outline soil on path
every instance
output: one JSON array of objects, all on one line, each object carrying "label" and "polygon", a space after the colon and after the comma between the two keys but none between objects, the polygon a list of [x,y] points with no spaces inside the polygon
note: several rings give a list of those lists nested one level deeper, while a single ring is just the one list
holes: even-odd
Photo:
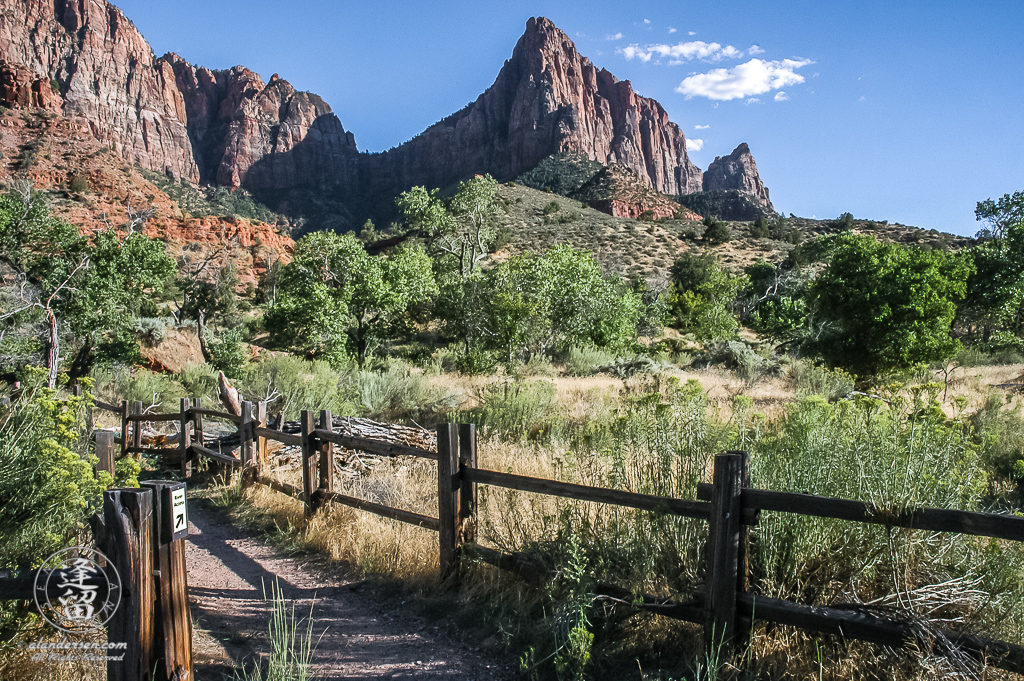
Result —
[{"label": "soil on path", "polygon": [[231,678],[242,662],[249,668],[271,647],[267,635],[268,607],[263,594],[276,579],[290,609],[294,602],[296,618],[308,617],[312,606],[314,640],[318,640],[312,661],[313,678],[334,679],[508,680],[517,678],[506,655],[479,643],[477,634],[461,631],[450,623],[419,618],[401,599],[370,583],[351,581],[326,564],[284,556],[263,541],[230,522],[221,511],[200,498],[190,502],[190,533],[187,549],[190,597],[195,631],[193,635],[197,680],[209,681]]}]

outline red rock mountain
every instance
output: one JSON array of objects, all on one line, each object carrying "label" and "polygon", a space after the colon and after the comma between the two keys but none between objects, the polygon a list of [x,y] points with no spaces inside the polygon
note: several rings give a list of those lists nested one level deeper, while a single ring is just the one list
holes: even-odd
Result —
[{"label": "red rock mountain", "polygon": [[633,170],[660,192],[673,194],[701,191],[702,173],[687,157],[684,135],[657,101],[636,95],[629,81],[621,81],[604,69],[599,70],[576,50],[574,43],[547,18],[530,18],[522,36],[491,87],[469,106],[436,124],[408,142],[392,150],[368,157],[368,174],[370,183],[390,182],[390,193],[415,185],[444,186],[476,174],[488,172],[500,179],[510,179],[537,165],[543,158],[558,152],[574,152],[605,164],[617,163]]},{"label": "red rock mountain", "polygon": [[748,194],[763,206],[774,212],[774,208],[771,203],[768,190],[764,185],[757,170],[756,164],[746,143],[741,143],[728,157],[717,157],[710,165],[703,177],[703,191],[710,191],[734,189]]},{"label": "red rock mountain", "polygon": [[[157,58],[135,25],[118,9],[104,0],[0,0],[0,103],[58,110],[129,163],[191,181],[246,188],[280,203],[292,189],[331,190],[332,195],[389,204],[393,196],[413,185],[444,187],[477,174],[489,173],[502,180],[512,179],[555,152],[575,152],[606,165],[614,163],[630,169],[655,190],[672,195],[701,191],[710,182],[687,157],[685,136],[657,101],[637,95],[628,81],[620,81],[579,54],[572,41],[546,18],[533,18],[491,87],[470,105],[393,150],[379,154],[359,154],[353,136],[318,95],[298,92],[275,74],[267,82],[241,65],[222,72],[195,66],[173,53]],[[713,174],[712,184],[729,181],[768,200],[748,151],[734,172]]]}]

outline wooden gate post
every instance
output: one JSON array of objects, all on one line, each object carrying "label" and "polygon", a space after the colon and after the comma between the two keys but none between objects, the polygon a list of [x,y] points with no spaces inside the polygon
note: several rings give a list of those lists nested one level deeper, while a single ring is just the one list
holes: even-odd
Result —
[{"label": "wooden gate post", "polygon": [[313,435],[315,424],[312,410],[303,410],[301,414],[300,423],[301,445],[302,489],[302,499],[305,505],[306,517],[311,517],[315,509],[315,501],[314,496],[317,473],[316,439]]},{"label": "wooden gate post", "polygon": [[143,413],[143,402],[139,401],[134,401],[133,414],[137,418],[133,420],[132,433],[132,447],[137,449],[134,453],[134,458],[138,461],[142,459],[142,454],[139,450],[142,446],[142,422],[139,418]]},{"label": "wooden gate post", "polygon": [[112,484],[116,474],[114,452],[114,433],[110,431],[101,430],[96,432],[95,451],[98,461],[94,471],[97,474],[102,471],[108,472],[111,477]]},{"label": "wooden gate post", "polygon": [[107,681],[137,681],[151,678],[153,657],[153,603],[154,599],[152,529],[153,493],[147,489],[116,489],[104,492],[104,516],[105,534],[103,552],[118,572],[122,585],[121,602],[107,624],[107,642],[126,644],[124,657],[121,661],[109,660],[107,666]]},{"label": "wooden gate post", "polygon": [[155,576],[155,596],[153,660],[156,665],[153,681],[194,681],[193,668],[192,629],[190,606],[188,599],[187,571],[184,538],[173,539],[172,512],[164,507],[170,500],[169,488],[180,488],[182,484],[166,481],[148,481],[141,484],[146,488],[152,489],[154,502],[153,523],[153,540]]},{"label": "wooden gate post", "polygon": [[744,464],[742,455],[735,453],[727,453],[716,456],[714,464],[714,475],[709,522],[705,608],[706,618],[704,631],[705,643],[710,659],[723,661],[731,656],[737,629],[737,590],[739,582],[738,568],[741,521],[741,487]]},{"label": "wooden gate post", "polygon": [[191,401],[187,398],[180,399],[180,415],[178,448],[180,456],[180,465],[181,475],[183,479],[187,479],[191,473],[190,453],[191,441],[191,415],[190,411],[191,405]]},{"label": "wooden gate post", "polygon": [[458,426],[451,422],[438,427],[437,433],[438,461],[438,501],[440,577],[444,580],[455,574],[458,568],[458,553],[457,548],[459,517],[459,493],[460,489],[459,462],[459,445]]},{"label": "wooden gate post", "polygon": [[[205,446],[203,422],[203,415],[198,413],[193,412],[192,420],[193,426],[193,442],[201,446]],[[193,398],[193,407],[197,410],[203,407],[201,398]]]},{"label": "wooden gate post", "polygon": [[[318,457],[318,487],[322,489],[326,492],[334,492],[334,445],[330,442],[323,442],[319,448]],[[333,416],[331,410],[323,410],[320,414],[320,429],[333,432]]]},{"label": "wooden gate post", "polygon": [[475,423],[459,424],[459,463],[460,483],[458,521],[459,519],[459,535],[457,539],[458,543],[476,543],[476,510],[477,496],[476,483],[470,482],[462,473],[466,468],[477,468],[477,452],[476,429]]}]

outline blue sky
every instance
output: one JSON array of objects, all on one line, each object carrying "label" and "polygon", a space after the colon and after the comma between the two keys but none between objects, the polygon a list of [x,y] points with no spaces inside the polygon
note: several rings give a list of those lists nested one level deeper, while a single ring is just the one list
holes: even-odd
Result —
[{"label": "blue sky", "polygon": [[137,25],[159,55],[173,50],[192,63],[220,69],[242,63],[268,79],[273,73],[326,99],[363,150],[377,151],[396,146],[471,101],[490,86],[531,16],[547,16],[574,41],[580,53],[632,85],[639,94],[658,99],[691,141],[691,157],[701,168],[746,140],[778,211],[831,219],[841,213],[963,234],[978,230],[973,214],[976,201],[1024,188],[1024,8],[1018,0],[1003,2],[707,2],[548,1],[495,3],[442,1],[369,3],[249,0],[179,0],[175,3],[123,0],[116,3]]}]

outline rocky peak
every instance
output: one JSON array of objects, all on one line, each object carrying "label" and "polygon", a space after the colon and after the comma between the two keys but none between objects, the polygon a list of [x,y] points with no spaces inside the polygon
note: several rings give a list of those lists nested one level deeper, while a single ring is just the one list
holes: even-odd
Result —
[{"label": "rocky peak", "polygon": [[703,191],[737,190],[749,195],[761,205],[774,212],[774,208],[771,203],[768,190],[764,185],[760,177],[753,157],[748,146],[744,141],[729,156],[715,158],[703,175]]},{"label": "rocky peak", "polygon": [[592,207],[615,217],[657,220],[663,218],[673,218],[698,221],[702,218],[653,189],[633,170],[618,164],[611,164],[597,172],[591,179],[570,196],[586,203]]},{"label": "rocky peak", "polygon": [[618,163],[634,170],[645,182],[660,192],[675,194],[700,191],[701,173],[687,158],[684,135],[657,102],[637,95],[628,81],[620,81],[579,54],[573,42],[546,18],[530,18],[525,31],[491,87],[469,106],[431,127],[406,144],[367,160],[368,182],[382,192],[394,194],[414,185],[445,186],[477,174],[489,173],[502,180],[511,179],[532,168],[553,153],[572,152],[604,164]]}]

